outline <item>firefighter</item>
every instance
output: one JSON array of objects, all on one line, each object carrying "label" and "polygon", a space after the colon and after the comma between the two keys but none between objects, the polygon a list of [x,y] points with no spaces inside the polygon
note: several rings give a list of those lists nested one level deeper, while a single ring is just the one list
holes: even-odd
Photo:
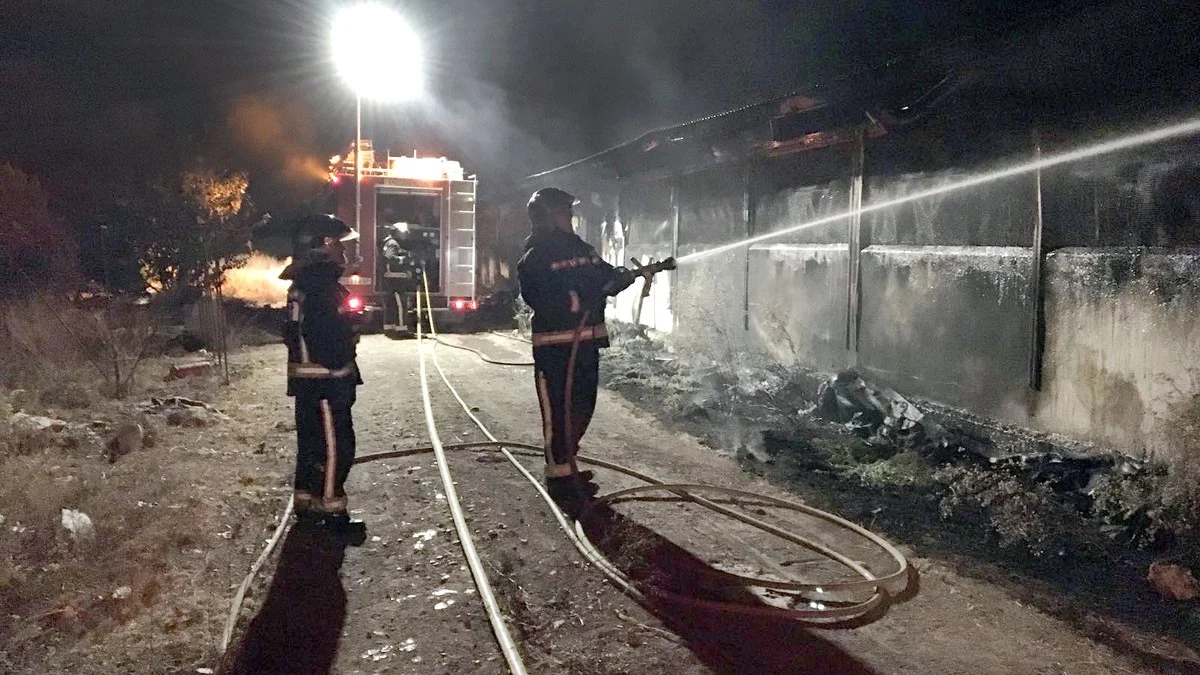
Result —
[{"label": "firefighter", "polygon": [[525,252],[517,264],[521,296],[532,309],[532,339],[536,389],[541,409],[545,450],[545,479],[548,492],[567,514],[575,518],[597,490],[590,471],[579,471],[575,459],[579,443],[587,428],[595,408],[598,386],[599,349],[608,346],[604,315],[607,298],[627,288],[639,274],[603,261],[592,246],[573,233],[572,209],[577,202],[573,196],[555,187],[535,191],[527,205],[533,231],[525,243]]},{"label": "firefighter", "polygon": [[384,261],[384,286],[386,293],[384,300],[386,309],[385,328],[392,327],[397,330],[408,330],[409,294],[418,290],[420,283],[420,269],[407,241],[408,224],[397,223],[389,227],[381,248]]},{"label": "firefighter", "polygon": [[347,262],[343,241],[356,238],[357,233],[333,216],[319,216],[309,220],[294,261],[280,276],[290,282],[284,338],[288,349],[287,394],[295,398],[295,418],[298,444],[293,506],[301,525],[323,527],[334,533],[354,537],[365,534],[363,523],[350,521],[344,485],[355,456],[355,439],[351,411],[361,379],[355,360],[361,309],[352,307],[347,289],[339,283]]}]

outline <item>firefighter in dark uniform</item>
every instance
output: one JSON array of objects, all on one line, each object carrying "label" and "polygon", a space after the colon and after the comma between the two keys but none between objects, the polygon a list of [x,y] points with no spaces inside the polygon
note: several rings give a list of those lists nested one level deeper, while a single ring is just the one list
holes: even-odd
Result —
[{"label": "firefighter in dark uniform", "polygon": [[390,328],[403,331],[408,329],[409,294],[419,290],[420,269],[407,240],[408,225],[403,223],[396,223],[388,228],[388,233],[381,247],[384,261],[385,315],[385,329]]},{"label": "firefighter in dark uniform", "polygon": [[366,533],[361,522],[350,522],[344,485],[355,456],[355,439],[351,411],[361,379],[355,361],[362,307],[352,307],[347,289],[338,282],[347,264],[343,242],[357,236],[345,223],[331,216],[320,216],[309,219],[293,262],[280,276],[290,282],[284,337],[288,352],[287,394],[295,398],[295,419],[298,445],[293,502],[298,519],[303,525],[324,527],[337,534],[356,536]]},{"label": "firefighter in dark uniform", "polygon": [[573,196],[554,187],[535,191],[527,206],[533,231],[525,243],[525,252],[517,264],[521,296],[532,309],[532,338],[536,388],[542,415],[546,465],[545,478],[548,491],[563,510],[575,518],[597,490],[590,471],[579,471],[575,459],[579,443],[587,428],[595,408],[598,385],[599,349],[608,346],[604,315],[607,298],[625,289],[637,278],[638,273],[604,262],[593,248],[574,233],[572,222]]}]

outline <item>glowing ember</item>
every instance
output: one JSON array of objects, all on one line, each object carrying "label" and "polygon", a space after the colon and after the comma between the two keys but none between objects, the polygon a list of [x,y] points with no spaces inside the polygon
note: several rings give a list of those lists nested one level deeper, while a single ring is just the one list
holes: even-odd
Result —
[{"label": "glowing ember", "polygon": [[278,277],[288,263],[260,253],[254,253],[244,266],[227,272],[222,290],[226,296],[269,307],[283,307],[286,303],[286,295],[289,283]]}]

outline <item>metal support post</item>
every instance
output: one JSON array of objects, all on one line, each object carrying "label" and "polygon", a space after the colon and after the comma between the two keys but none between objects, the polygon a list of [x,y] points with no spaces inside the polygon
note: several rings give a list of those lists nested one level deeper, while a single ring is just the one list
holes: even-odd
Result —
[{"label": "metal support post", "polygon": [[[1042,177],[1041,167],[1035,171],[1035,209],[1032,242],[1032,268],[1030,282],[1030,297],[1033,304],[1033,310],[1031,314],[1030,339],[1029,386],[1032,391],[1041,391],[1043,350],[1044,346],[1044,301],[1042,285],[1043,253],[1043,222]],[[1035,131],[1034,138],[1034,162],[1041,159],[1041,147],[1039,135]]]},{"label": "metal support post", "polygon": [[865,140],[864,130],[860,128],[856,132],[854,144],[851,149],[851,157],[850,216],[847,222],[848,252],[847,309],[845,345],[848,352],[851,366],[858,366],[858,329],[860,306],[860,267],[862,246],[861,215],[864,188]]},{"label": "metal support post", "polygon": [[356,130],[355,153],[355,232],[358,233],[361,241],[361,209],[362,205],[361,196],[362,146],[362,96],[356,94]]}]

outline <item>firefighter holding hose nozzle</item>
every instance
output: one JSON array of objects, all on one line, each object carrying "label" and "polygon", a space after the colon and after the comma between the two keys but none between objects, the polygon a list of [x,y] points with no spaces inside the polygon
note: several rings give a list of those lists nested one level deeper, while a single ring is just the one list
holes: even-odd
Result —
[{"label": "firefighter holding hose nozzle", "polygon": [[607,263],[574,232],[572,217],[576,198],[557,187],[535,191],[527,206],[533,231],[525,243],[525,252],[517,264],[521,296],[532,309],[532,338],[536,388],[541,409],[546,460],[545,479],[548,492],[563,511],[575,519],[598,490],[591,471],[579,471],[576,462],[577,450],[595,409],[598,386],[599,349],[609,345],[604,316],[607,298],[629,287],[640,276],[648,279],[658,271],[675,268],[673,259],[632,270]]},{"label": "firefighter holding hose nozzle", "polygon": [[363,523],[350,520],[344,485],[355,456],[355,439],[351,411],[361,379],[355,360],[362,310],[361,299],[353,297],[339,282],[346,265],[344,242],[358,235],[343,222],[331,216],[312,216],[297,227],[295,256],[280,277],[290,281],[284,335],[288,351],[287,394],[295,398],[295,419],[298,445],[293,506],[301,526],[326,529],[334,535],[347,537],[351,543],[360,543],[366,532]]}]

